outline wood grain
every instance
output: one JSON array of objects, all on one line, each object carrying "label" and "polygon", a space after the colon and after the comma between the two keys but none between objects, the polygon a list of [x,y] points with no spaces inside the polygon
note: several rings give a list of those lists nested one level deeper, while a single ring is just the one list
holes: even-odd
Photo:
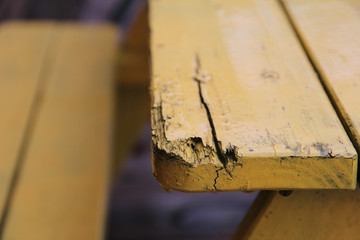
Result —
[{"label": "wood grain", "polygon": [[214,0],[176,1],[155,0],[150,2],[150,14],[152,65],[152,117],[153,171],[158,180],[165,189],[194,192],[207,191],[272,189],[355,189],[357,166],[357,155],[342,126],[285,15],[277,1],[237,1],[233,0],[221,1]]},{"label": "wood grain", "polygon": [[7,23],[0,26],[0,103],[0,203],[0,214],[2,218],[11,187],[17,164],[21,156],[21,152],[24,146],[24,140],[27,136],[28,126],[32,113],[33,108],[36,104],[35,100],[36,98],[46,51],[47,51],[52,25],[47,23],[39,24],[25,23],[19,24]]},{"label": "wood grain", "polygon": [[240,239],[245,240],[258,239],[256,240],[267,239],[292,239],[296,240],[309,239],[330,240],[347,239],[352,240],[359,239],[360,229],[359,230],[360,219],[359,214],[353,214],[360,211],[360,188],[355,191],[346,190],[300,191],[296,191],[288,197],[284,197],[278,194],[272,193],[260,193],[257,200],[267,204],[258,205],[258,211],[256,216],[247,215],[242,224],[233,238],[233,240]]},{"label": "wood grain", "polygon": [[104,25],[93,25],[57,24],[51,37],[51,53],[46,65],[45,81],[42,87],[42,94],[37,119],[28,147],[3,234],[3,239],[54,239],[103,239],[110,163],[112,159],[112,146],[113,142],[112,131],[114,93],[113,84],[113,67],[116,42],[115,30],[112,26]]},{"label": "wood grain", "polygon": [[310,1],[304,1],[288,0],[284,2],[290,17],[314,64],[321,76],[325,86],[332,98],[353,139],[354,144],[359,152],[360,136],[360,107],[358,103],[360,100],[360,86],[359,82],[360,76],[360,1],[348,0],[342,1],[338,0],[324,1],[320,0]]}]

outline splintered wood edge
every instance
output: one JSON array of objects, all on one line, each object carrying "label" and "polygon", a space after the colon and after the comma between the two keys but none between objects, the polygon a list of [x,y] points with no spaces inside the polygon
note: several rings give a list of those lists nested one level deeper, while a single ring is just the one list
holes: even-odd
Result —
[{"label": "splintered wood edge", "polygon": [[[152,124],[153,170],[155,176],[165,190],[175,190],[187,192],[224,191],[249,191],[261,189],[355,189],[357,164],[357,154],[351,150],[342,154],[335,153],[327,147],[326,143],[314,143],[310,146],[317,150],[320,154],[307,156],[294,153],[277,155],[267,154],[259,156],[239,156],[236,152],[237,146],[224,150],[220,147],[221,143],[216,137],[215,130],[209,108],[201,94],[205,84],[195,75],[194,80],[198,80],[197,83],[186,83],[188,87],[196,87],[197,90],[186,88],[193,93],[198,92],[198,105],[202,105],[201,110],[197,109],[192,113],[197,114],[198,120],[208,124],[212,142],[202,136],[189,137],[167,140],[166,127],[163,114],[161,92],[154,83],[153,78],[151,89],[152,102],[151,117]],[[227,162],[221,161],[225,157]],[[191,132],[192,128],[185,130]]]},{"label": "splintered wood edge", "polygon": [[[333,171],[327,171],[323,167],[321,162],[325,159],[317,158],[305,158],[295,157],[290,159],[284,160],[274,158],[258,159],[252,159],[248,158],[240,159],[238,165],[234,166],[230,176],[228,172],[221,166],[210,163],[194,167],[182,160],[177,156],[165,152],[155,148],[153,152],[153,163],[154,175],[165,190],[169,191],[174,190],[186,192],[232,191],[251,191],[265,189],[279,190],[294,189],[355,189],[355,179],[345,179],[341,170],[331,169]],[[356,156],[352,159],[342,159],[350,167],[356,163]],[[316,177],[316,172],[322,172],[323,176],[322,179]],[[308,171],[311,165],[312,172]],[[314,188],[309,188],[310,184]],[[280,170],[279,165],[282,165]]]},{"label": "splintered wood edge", "polygon": [[[227,163],[226,167],[219,161],[211,161],[211,157],[217,159],[217,151],[211,146],[204,146],[203,142],[201,138],[190,138],[185,140],[173,141],[167,141],[165,133],[166,131],[160,105],[157,107],[152,107],[151,115],[152,127],[152,146],[153,150],[152,155],[153,173],[165,191],[170,191],[174,190],[186,192],[234,191],[240,191],[297,189],[356,189],[357,154],[351,157],[339,156],[307,157],[300,156],[280,157],[244,157],[233,154],[226,153],[231,160]],[[339,164],[329,164],[324,169],[324,161],[338,161]],[[191,158],[202,159],[200,164],[195,160],[193,164],[188,160]]]}]

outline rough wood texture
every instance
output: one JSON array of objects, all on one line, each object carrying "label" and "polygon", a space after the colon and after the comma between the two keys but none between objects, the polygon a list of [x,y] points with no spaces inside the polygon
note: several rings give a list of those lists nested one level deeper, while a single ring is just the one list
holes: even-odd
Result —
[{"label": "rough wood texture", "polygon": [[106,200],[110,163],[112,159],[112,127],[114,92],[112,80],[112,75],[116,41],[115,28],[105,25],[91,25],[87,26],[66,24],[55,26],[51,38],[51,46],[42,77],[46,78],[41,88],[41,98],[39,102],[37,119],[33,126],[33,133],[28,145],[18,182],[12,200],[3,234],[3,239],[34,239],[38,240],[75,239],[102,239],[105,220]]},{"label": "rough wood texture", "polygon": [[[261,192],[255,202],[260,202],[264,204],[257,206],[257,212],[253,215],[250,211],[235,235],[232,240],[238,239],[247,240],[258,239],[256,240],[267,239],[288,239],[301,240],[305,239],[330,240],[347,239],[352,240],[359,239],[360,233],[360,218],[359,214],[353,214],[360,212],[360,191],[359,187],[356,191],[342,190],[306,191],[297,191],[286,198],[274,192]],[[255,205],[250,209],[255,209]]]},{"label": "rough wood texture", "polygon": [[332,1],[318,0],[313,1],[307,0],[286,0],[285,5],[292,20],[311,58],[319,72],[323,81],[349,130],[354,138],[354,143],[359,151],[360,139],[360,100],[360,83],[359,85],[360,74],[360,2],[355,0],[330,0]]},{"label": "rough wood texture", "polygon": [[0,214],[2,217],[9,192],[11,188],[13,177],[16,170],[16,166],[21,156],[21,150],[28,133],[28,124],[32,115],[32,111],[35,101],[46,50],[48,46],[48,42],[52,26],[49,24],[33,24],[29,23],[24,25],[8,24],[0,26],[0,120]]},{"label": "rough wood texture", "polygon": [[277,1],[237,1],[233,0],[221,1],[207,1],[203,0],[183,1],[152,0],[150,4],[150,14],[152,65],[152,121],[153,167],[154,174],[165,189],[194,192],[199,191],[246,190],[265,189],[333,189],[338,188],[351,189],[355,188],[357,164],[357,155],[335,113],[293,31]]}]

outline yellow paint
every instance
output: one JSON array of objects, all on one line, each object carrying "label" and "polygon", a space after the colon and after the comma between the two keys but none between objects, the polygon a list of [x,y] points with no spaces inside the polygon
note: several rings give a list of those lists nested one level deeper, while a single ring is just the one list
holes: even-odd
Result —
[{"label": "yellow paint", "polygon": [[153,167],[154,174],[165,189],[195,192],[200,191],[250,190],[263,189],[355,189],[357,165],[357,155],[334,111],[280,6],[277,1],[265,1],[205,0],[183,1],[152,0],[150,4],[150,15],[152,66],[152,103]]},{"label": "yellow paint", "polygon": [[119,58],[120,62],[118,70],[119,72],[119,82],[124,85],[133,86],[144,87],[148,87],[150,82],[150,69],[149,62],[150,64],[149,47],[149,41],[148,18],[148,10],[147,1],[141,1],[138,12],[134,18],[134,22],[132,23],[128,33],[125,36],[124,43],[121,48],[121,54],[119,54]]},{"label": "yellow paint", "polygon": [[322,240],[359,239],[360,230],[359,226],[360,222],[360,217],[358,213],[360,210],[360,188],[355,191],[347,190],[297,191],[285,198],[279,194],[262,192],[258,197],[233,238],[233,240],[239,239],[244,240],[266,240],[271,239],[284,240],[291,239],[296,240],[311,239]]},{"label": "yellow paint", "polygon": [[27,135],[28,123],[34,103],[39,83],[40,75],[42,71],[41,67],[44,63],[44,58],[48,45],[49,38],[52,27],[50,23],[37,24],[27,23],[22,25],[14,24],[3,24],[0,28],[0,121],[0,215],[2,215],[4,210],[6,200],[9,191],[15,168],[19,158],[25,135]]},{"label": "yellow paint", "polygon": [[310,1],[286,0],[285,4],[299,34],[323,80],[340,111],[342,117],[346,122],[359,148],[360,142],[360,105],[356,103],[360,102],[360,86],[359,82],[360,76],[360,2],[353,0],[333,0],[329,1],[321,0]]},{"label": "yellow paint", "polygon": [[[9,210],[3,235],[3,239],[32,239],[36,240],[77,239],[103,239],[110,162],[112,158],[113,130],[113,103],[114,99],[113,78],[113,67],[116,42],[115,28],[107,25],[91,25],[57,24],[53,27],[46,61],[42,66],[42,75],[43,81],[36,119],[26,150],[20,176],[14,192],[13,199]],[[18,29],[27,30],[27,25],[19,24]],[[25,56],[29,64],[35,60],[30,56]],[[37,33],[40,39],[44,36],[43,30]],[[40,24],[33,28],[44,29]],[[19,54],[16,59],[22,59]],[[25,43],[28,38],[24,35]],[[29,44],[27,48],[34,47]]]},{"label": "yellow paint", "polygon": [[117,154],[113,168],[114,176],[118,174],[125,159],[134,145],[145,125],[148,124],[149,118],[150,107],[149,100],[149,92],[147,87],[141,87],[136,85],[131,86],[122,84],[117,87],[117,100],[115,124],[116,130],[116,140],[115,145],[117,150],[116,153]]}]

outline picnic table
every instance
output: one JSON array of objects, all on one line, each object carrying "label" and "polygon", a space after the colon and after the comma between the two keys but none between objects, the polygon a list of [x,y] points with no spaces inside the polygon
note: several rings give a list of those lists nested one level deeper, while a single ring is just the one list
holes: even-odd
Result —
[{"label": "picnic table", "polygon": [[151,111],[153,158],[153,173],[165,190],[191,192],[244,191],[262,190],[233,239],[358,239],[360,231],[358,218],[360,191],[357,187],[357,170],[360,139],[360,48],[360,2],[353,0],[314,0],[255,1],[217,0],[151,0],[150,8],[151,52],[152,56]]}]

